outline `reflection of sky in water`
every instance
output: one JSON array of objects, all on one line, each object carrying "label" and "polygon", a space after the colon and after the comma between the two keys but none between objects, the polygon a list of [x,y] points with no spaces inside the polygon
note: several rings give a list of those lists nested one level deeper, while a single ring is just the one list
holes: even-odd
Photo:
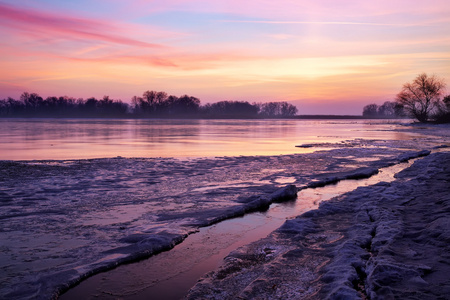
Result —
[{"label": "reflection of sky in water", "polygon": [[120,120],[30,119],[0,120],[0,159],[68,159],[114,157],[118,156],[129,157],[201,157],[251,155],[273,155],[312,152],[315,148],[294,148],[299,144],[335,142],[356,138],[377,139],[389,140],[394,139],[408,139],[412,136],[407,133],[386,131],[397,126],[383,122],[351,121],[290,120]]}]

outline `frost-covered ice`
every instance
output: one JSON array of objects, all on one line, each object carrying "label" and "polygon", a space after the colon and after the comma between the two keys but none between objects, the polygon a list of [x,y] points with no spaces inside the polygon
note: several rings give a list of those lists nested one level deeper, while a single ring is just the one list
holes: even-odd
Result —
[{"label": "frost-covered ice", "polygon": [[397,175],[397,180],[390,183],[384,182],[374,185],[360,188],[321,204],[319,209],[310,211],[286,223],[266,238],[240,248],[229,255],[219,269],[208,274],[191,289],[186,299],[444,299],[450,294],[450,281],[448,276],[450,261],[450,237],[449,216],[450,196],[448,192],[450,185],[450,153],[435,153],[415,163]]},{"label": "frost-covered ice", "polygon": [[357,178],[371,175],[379,168],[398,163],[406,158],[427,154],[419,151],[425,146],[436,146],[436,140],[419,143],[391,141],[391,144],[377,141],[356,140],[341,144],[335,149],[307,154],[274,156],[220,157],[212,159],[138,159],[124,158],[66,161],[0,161],[0,201],[2,208],[0,214],[0,238],[1,242],[0,276],[2,281],[0,294],[8,298],[50,298],[87,276],[125,262],[135,260],[172,247],[192,232],[203,226],[265,206],[274,200],[273,193],[288,183],[298,187],[317,186],[347,178]]}]

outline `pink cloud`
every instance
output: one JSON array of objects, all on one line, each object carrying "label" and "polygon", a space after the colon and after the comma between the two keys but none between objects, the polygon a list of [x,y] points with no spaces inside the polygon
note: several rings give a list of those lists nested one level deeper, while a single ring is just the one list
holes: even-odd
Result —
[{"label": "pink cloud", "polygon": [[68,58],[73,61],[88,62],[97,63],[120,64],[131,64],[151,66],[162,67],[178,67],[178,65],[170,59],[153,56],[145,55],[138,56],[138,55],[133,56],[129,55],[117,55],[113,56],[104,56],[100,58]]},{"label": "pink cloud", "polygon": [[72,39],[79,39],[104,42],[125,45],[150,48],[163,48],[163,46],[158,44],[145,42],[127,37],[123,35],[113,34],[119,29],[104,22],[102,22],[68,16],[63,16],[40,11],[18,8],[0,3],[0,25],[7,27],[24,31],[35,32],[43,32],[49,35],[58,35],[65,38]]},{"label": "pink cloud", "polygon": [[135,65],[174,68],[179,70],[190,71],[212,69],[219,66],[228,64],[229,62],[249,61],[262,58],[254,55],[237,54],[226,52],[218,52],[216,53],[201,54],[191,53],[176,53],[166,54],[163,56],[154,55],[136,54],[132,55],[120,54],[104,55],[100,57],[88,58],[83,58],[79,57],[73,58],[69,58],[70,60],[97,63],[120,64],[131,64]]}]

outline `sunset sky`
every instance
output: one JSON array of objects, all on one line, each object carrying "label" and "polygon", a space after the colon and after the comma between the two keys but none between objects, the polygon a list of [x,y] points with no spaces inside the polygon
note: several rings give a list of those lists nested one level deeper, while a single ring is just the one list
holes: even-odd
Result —
[{"label": "sunset sky", "polygon": [[160,1],[138,0],[121,1],[115,0],[0,0],[0,98],[12,97],[17,98],[25,91],[38,93],[42,96],[101,97],[105,95],[128,102],[135,95],[140,95],[147,90],[165,91],[174,95],[188,94],[200,98],[203,104],[223,100],[243,100],[252,102],[287,101],[297,106],[300,114],[361,114],[363,105],[393,100],[403,84],[422,72],[439,75],[450,85],[450,0],[414,0],[314,0],[222,0],[168,0]]}]

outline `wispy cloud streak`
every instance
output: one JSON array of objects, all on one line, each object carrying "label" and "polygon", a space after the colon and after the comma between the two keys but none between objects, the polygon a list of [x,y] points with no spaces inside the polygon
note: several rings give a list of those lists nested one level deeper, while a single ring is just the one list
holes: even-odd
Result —
[{"label": "wispy cloud streak", "polygon": [[59,34],[69,39],[84,39],[133,46],[153,48],[163,48],[163,46],[158,44],[141,41],[112,33],[119,30],[108,24],[91,20],[58,15],[45,12],[27,9],[22,9],[0,3],[0,25],[17,29],[31,31],[43,30],[50,34]]},{"label": "wispy cloud streak", "polygon": [[402,27],[417,26],[417,24],[405,24],[385,23],[381,23],[359,22],[337,21],[278,21],[256,20],[220,20],[220,22],[229,23],[245,23],[268,24],[300,24],[323,25],[353,25],[376,26],[391,26]]}]

